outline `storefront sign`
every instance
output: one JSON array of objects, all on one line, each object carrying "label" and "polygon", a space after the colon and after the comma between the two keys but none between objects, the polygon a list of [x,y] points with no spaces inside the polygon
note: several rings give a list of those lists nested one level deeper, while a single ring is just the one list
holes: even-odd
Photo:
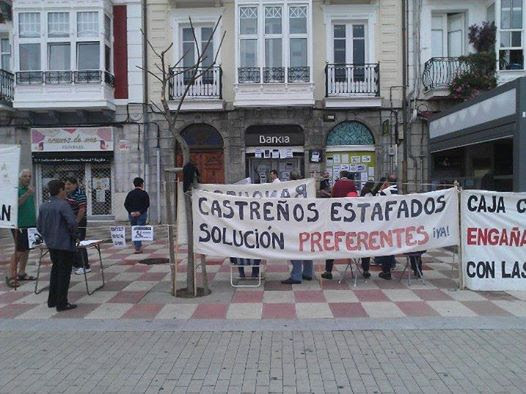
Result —
[{"label": "storefront sign", "polygon": [[459,243],[458,210],[458,192],[453,189],[417,194],[377,197],[373,199],[349,198],[333,199],[256,199],[195,190],[192,196],[195,252],[215,256],[233,256],[245,258],[292,260],[364,257],[400,254],[455,245]]},{"label": "storefront sign", "polygon": [[47,128],[31,129],[32,148],[32,152],[66,152],[81,151],[96,152],[113,151],[114,147],[113,140],[113,127],[81,127],[79,128]]},{"label": "storefront sign", "polygon": [[278,125],[274,126],[266,125],[261,126],[252,126],[247,129],[245,139],[246,146],[304,146],[304,133],[300,126],[292,125]]},{"label": "storefront sign", "polygon": [[492,290],[497,291],[526,290],[526,193],[502,193],[470,190],[462,192],[461,200],[462,246],[462,260],[464,283],[468,289],[483,291]]},{"label": "storefront sign", "polygon": [[18,182],[20,155],[20,147],[16,145],[0,145],[0,228],[17,228],[18,214]]}]

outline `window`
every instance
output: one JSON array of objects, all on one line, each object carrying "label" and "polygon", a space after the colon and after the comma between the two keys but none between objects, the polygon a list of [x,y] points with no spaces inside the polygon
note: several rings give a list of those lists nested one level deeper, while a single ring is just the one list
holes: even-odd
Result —
[{"label": "window", "polygon": [[20,13],[18,17],[19,17],[19,36],[23,38],[30,37],[40,37],[41,26],[40,25],[40,13],[36,12],[30,12],[26,13]]},{"label": "window", "polygon": [[77,12],[77,37],[92,37],[97,36],[99,32],[98,19],[98,12]]},{"label": "window", "polygon": [[48,15],[48,37],[69,37],[69,13],[65,12],[49,12]]},{"label": "window", "polygon": [[466,34],[465,33],[465,18],[464,13],[452,13],[448,14],[432,15],[431,48],[431,53],[432,57],[458,57],[464,55],[465,49]]},{"label": "window", "polygon": [[106,40],[110,41],[111,37],[112,28],[111,27],[111,18],[107,15],[105,13],[104,17],[104,21],[105,29],[104,28],[105,38]]},{"label": "window", "polygon": [[100,61],[99,42],[83,42],[77,44],[77,70],[100,70]]},{"label": "window", "polygon": [[261,4],[257,6],[239,6],[239,63],[238,82],[248,82],[306,82],[310,81],[309,63],[308,6],[301,4],[288,4],[286,0],[281,4]]},{"label": "window", "polygon": [[[211,66],[214,60],[215,53],[214,50],[214,44],[212,36],[213,32],[213,27],[204,27],[194,26],[194,33],[190,27],[186,27],[182,29],[182,53],[184,54],[183,63],[183,68],[191,67],[196,64],[198,57],[198,51],[196,47],[196,40],[199,46],[199,52],[203,52],[203,57],[202,66],[206,67]],[[194,34],[195,32],[195,41],[194,38]]]},{"label": "window", "polygon": [[350,22],[345,24],[335,24],[333,27],[333,38],[334,74],[335,82],[343,82],[351,79],[361,81],[364,79],[365,72],[366,68],[365,63],[367,62],[365,40],[365,35],[366,25],[362,23],[354,23]]},{"label": "window", "polygon": [[10,43],[9,38],[3,38],[0,40],[1,58],[1,69],[3,70],[10,71],[11,69],[11,47]]},{"label": "window", "polygon": [[71,69],[70,54],[70,43],[48,43],[48,69],[51,71],[65,71]]},{"label": "window", "polygon": [[523,7],[522,0],[501,0],[501,12],[500,27],[499,68],[502,70],[522,70],[524,67],[523,42]]},{"label": "window", "polygon": [[20,59],[19,57],[20,69],[22,71],[37,71],[41,70],[40,53],[40,44],[35,43],[33,44],[19,44],[19,51]]}]

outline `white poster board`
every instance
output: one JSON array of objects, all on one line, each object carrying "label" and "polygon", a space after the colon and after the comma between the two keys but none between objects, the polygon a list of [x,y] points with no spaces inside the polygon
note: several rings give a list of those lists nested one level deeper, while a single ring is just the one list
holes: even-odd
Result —
[{"label": "white poster board", "polygon": [[154,231],[153,226],[147,225],[143,226],[132,226],[132,241],[153,241],[154,239]]},{"label": "white poster board", "polygon": [[458,192],[453,189],[418,194],[385,196],[372,198],[310,199],[258,199],[211,193],[199,190],[193,192],[194,249],[196,253],[217,256],[233,256],[245,258],[279,260],[329,259],[378,256],[400,254],[455,245],[459,243],[458,208]]},{"label": "white poster board", "polygon": [[125,226],[112,226],[114,227],[110,227],[111,238],[114,246],[117,247],[126,247],[125,228]]},{"label": "white poster board", "polygon": [[18,219],[18,188],[19,184],[18,177],[20,169],[20,147],[16,145],[0,145],[0,228],[9,228],[13,229],[17,227]]},{"label": "white poster board", "polygon": [[509,193],[472,190],[464,190],[461,196],[461,228],[463,280],[465,285],[468,289],[486,291],[490,290],[497,291],[526,290],[526,193]]}]

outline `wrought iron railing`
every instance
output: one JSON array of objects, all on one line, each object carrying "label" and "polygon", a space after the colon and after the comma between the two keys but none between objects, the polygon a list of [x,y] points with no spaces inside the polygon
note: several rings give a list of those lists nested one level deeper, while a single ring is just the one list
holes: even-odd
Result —
[{"label": "wrought iron railing", "polygon": [[422,77],[422,81],[425,91],[429,91],[435,89],[448,89],[453,79],[464,72],[469,71],[469,65],[456,57],[435,57],[430,59],[425,63]]},{"label": "wrought iron railing", "polygon": [[104,83],[112,87],[114,86],[115,80],[114,76],[110,73],[106,71],[96,70],[84,70],[82,71],[21,71],[16,73],[16,83],[19,85],[31,85],[42,84],[59,85],[75,83],[76,84],[91,84]]},{"label": "wrought iron railing", "polygon": [[337,96],[349,96],[356,95],[379,96],[380,92],[380,68],[379,63],[373,63],[369,64],[327,64],[325,69],[326,75],[326,97]]},{"label": "wrought iron railing", "polygon": [[240,84],[251,83],[286,83],[284,82],[293,83],[306,83],[310,82],[310,67],[306,66],[301,66],[299,67],[242,67],[238,68],[238,81]]},{"label": "wrought iron railing", "polygon": [[0,101],[8,105],[11,105],[13,100],[14,94],[14,78],[13,74],[9,72],[4,70],[0,70]]},{"label": "wrought iron railing", "polygon": [[[205,67],[197,69],[196,79],[192,82],[194,71],[194,69],[189,69],[182,67],[175,67],[171,69],[171,75],[169,83],[169,95],[170,99],[175,99],[183,96],[184,93],[188,86],[187,97],[197,97],[222,98],[222,68],[218,65],[216,65],[211,68]],[[189,83],[192,85],[188,88]]]}]

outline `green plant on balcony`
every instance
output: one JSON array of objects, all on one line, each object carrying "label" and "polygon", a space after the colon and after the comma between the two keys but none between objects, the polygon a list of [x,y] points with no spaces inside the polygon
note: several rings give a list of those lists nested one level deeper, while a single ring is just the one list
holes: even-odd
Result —
[{"label": "green plant on balcony", "polygon": [[483,22],[482,25],[473,25],[469,27],[469,41],[477,52],[459,58],[460,65],[458,74],[453,79],[449,87],[451,94],[454,98],[465,100],[476,97],[480,92],[489,90],[497,86],[496,73],[496,57],[495,53],[496,29],[494,22]]}]

